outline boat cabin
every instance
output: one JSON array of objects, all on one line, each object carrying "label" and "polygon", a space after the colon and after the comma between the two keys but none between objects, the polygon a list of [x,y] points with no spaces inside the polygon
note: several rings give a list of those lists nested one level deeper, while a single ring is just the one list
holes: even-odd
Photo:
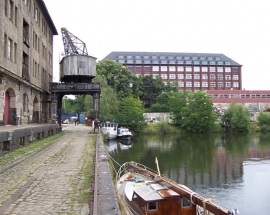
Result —
[{"label": "boat cabin", "polygon": [[144,185],[141,183],[136,183],[132,185],[137,187],[133,189],[133,193],[131,201],[132,205],[143,215],[165,215],[163,214],[170,215],[196,215],[196,206],[189,201],[185,198],[184,198],[179,194],[168,188],[157,183],[152,182],[148,185]]}]

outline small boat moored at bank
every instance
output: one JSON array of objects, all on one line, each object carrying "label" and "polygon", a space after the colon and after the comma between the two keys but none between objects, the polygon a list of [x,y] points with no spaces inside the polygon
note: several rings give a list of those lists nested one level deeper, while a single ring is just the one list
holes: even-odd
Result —
[{"label": "small boat moored at bank", "polygon": [[176,215],[204,215],[208,214],[223,215],[232,215],[239,214],[238,210],[236,209],[230,211],[220,206],[213,203],[213,199],[206,199],[194,192],[186,186],[178,184],[159,174],[159,168],[157,173],[141,164],[133,162],[125,162],[120,168],[116,176],[117,182],[117,190],[119,197],[126,207],[130,214],[150,215],[163,215],[167,214]]},{"label": "small boat moored at bank", "polygon": [[122,139],[131,139],[132,135],[131,131],[127,128],[123,127],[118,127],[117,130],[117,138]]}]

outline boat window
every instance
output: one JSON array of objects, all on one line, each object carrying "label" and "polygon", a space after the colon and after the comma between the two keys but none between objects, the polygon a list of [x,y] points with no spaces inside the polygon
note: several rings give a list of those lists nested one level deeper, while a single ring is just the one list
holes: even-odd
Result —
[{"label": "boat window", "polygon": [[133,194],[133,201],[137,202],[138,204],[138,198],[136,194]]},{"label": "boat window", "polygon": [[147,207],[148,211],[154,211],[158,210],[158,202],[154,201],[156,202],[149,202],[147,203]]},{"label": "boat window", "polygon": [[191,202],[185,198],[182,198],[181,203],[182,201],[182,208],[188,208],[192,206]]}]

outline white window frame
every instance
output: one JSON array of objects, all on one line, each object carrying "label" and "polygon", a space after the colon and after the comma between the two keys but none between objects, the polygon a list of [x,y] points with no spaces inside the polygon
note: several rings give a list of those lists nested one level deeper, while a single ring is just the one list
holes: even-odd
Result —
[{"label": "white window frame", "polygon": [[174,66],[169,66],[169,71],[171,72],[175,72],[176,71],[176,67]]},{"label": "white window frame", "polygon": [[152,71],[159,71],[159,66],[152,66]]},{"label": "white window frame", "polygon": [[178,74],[178,79],[184,79],[184,74]]},{"label": "white window frame", "polygon": [[177,71],[179,72],[183,72],[184,70],[184,66],[177,66]]},{"label": "white window frame", "polygon": [[169,79],[176,79],[176,75],[174,74],[170,74],[169,77]]},{"label": "white window frame", "polygon": [[166,66],[161,66],[161,71],[165,72],[166,71],[167,72],[168,71],[168,67]]},{"label": "white window frame", "polygon": [[201,69],[202,69],[202,72],[208,72],[208,67],[203,66]]},{"label": "white window frame", "polygon": [[200,74],[194,74],[194,79],[198,80],[199,78],[200,80]]},{"label": "white window frame", "polygon": [[185,66],[186,72],[191,72],[192,71],[192,67],[190,66]]},{"label": "white window frame", "polygon": [[190,74],[186,74],[186,79],[192,79],[192,75]]},{"label": "white window frame", "polygon": [[192,82],[186,82],[186,87],[192,87]]}]

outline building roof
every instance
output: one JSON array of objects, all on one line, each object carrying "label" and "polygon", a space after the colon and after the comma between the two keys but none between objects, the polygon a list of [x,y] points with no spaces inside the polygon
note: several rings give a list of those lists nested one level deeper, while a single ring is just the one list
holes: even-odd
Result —
[{"label": "building roof", "polygon": [[203,53],[186,53],[178,52],[180,53],[172,52],[112,52],[100,61],[102,62],[107,59],[115,61],[122,64],[170,64],[201,65],[223,65],[238,66],[242,66],[242,65],[228,57],[223,54]]},{"label": "building roof", "polygon": [[58,35],[58,33],[56,28],[48,11],[44,1],[42,0],[37,0],[38,5],[39,4],[44,16],[46,19],[52,30],[52,34],[54,35]]}]

